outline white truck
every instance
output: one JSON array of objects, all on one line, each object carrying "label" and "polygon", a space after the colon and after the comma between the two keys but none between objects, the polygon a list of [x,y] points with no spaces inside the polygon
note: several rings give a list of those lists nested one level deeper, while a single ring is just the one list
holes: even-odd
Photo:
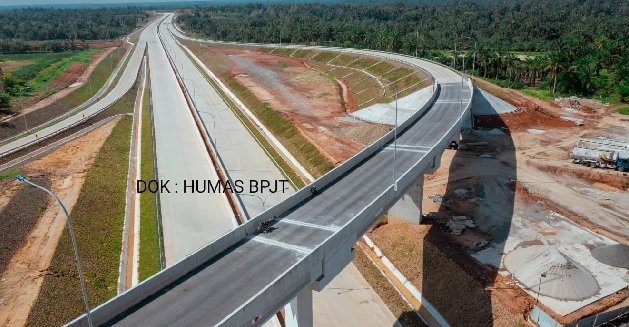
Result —
[{"label": "white truck", "polygon": [[573,163],[577,163],[591,167],[596,167],[614,169],[621,171],[629,171],[629,143],[604,139],[605,140],[591,139],[580,139],[577,143],[572,152],[571,156]]}]

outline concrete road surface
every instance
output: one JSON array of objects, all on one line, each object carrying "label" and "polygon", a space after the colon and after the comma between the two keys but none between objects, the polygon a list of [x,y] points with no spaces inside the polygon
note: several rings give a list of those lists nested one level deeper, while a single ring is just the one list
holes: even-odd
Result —
[{"label": "concrete road surface", "polygon": [[[87,117],[100,111],[116,102],[120,98],[126,94],[134,85],[141,65],[146,43],[139,41],[129,61],[118,82],[113,89],[98,101],[92,105],[72,116],[34,133],[15,140],[0,146],[0,156],[6,154],[23,147],[40,139],[53,135],[68,127],[79,123]],[[154,28],[160,23],[157,20],[150,23],[147,29]],[[144,31],[142,35],[146,35]]]},{"label": "concrete road surface", "polygon": [[[210,134],[217,144],[217,150],[223,161],[230,177],[234,180],[243,180],[248,184],[250,180],[273,180],[284,179],[278,169],[208,82],[174,41],[170,33],[164,33],[166,26],[176,34],[176,30],[168,23],[172,20],[168,17],[161,26],[162,36],[168,45],[166,49],[178,61],[176,66],[184,77],[184,81]],[[314,293],[314,314],[316,326],[393,326],[396,320],[389,309],[357,270],[351,263],[320,293]],[[293,192],[292,186],[285,194],[257,193],[241,194],[240,197],[248,214],[252,217],[271,207]],[[347,324],[353,320],[354,324]]]},{"label": "concrete road surface", "polygon": [[[237,195],[243,206],[248,217],[253,217],[281,201],[294,192],[294,188],[250,133],[227,105],[185,53],[176,43],[173,37],[166,29],[171,24],[162,24],[161,35],[166,44],[166,50],[170,53],[197,108],[199,115],[205,126],[208,133],[215,143],[218,154],[223,162],[231,181],[242,181],[243,191]],[[269,181],[271,189],[261,190],[262,181]],[[169,22],[171,18],[167,18],[165,22]]]},{"label": "concrete road surface", "polygon": [[396,318],[385,304],[363,277],[358,270],[353,264],[349,264],[334,278],[330,284],[326,286],[322,292],[314,292],[313,296],[314,310],[314,326],[338,327],[353,326],[362,326],[366,327],[391,326],[401,327]]},{"label": "concrete road surface", "polygon": [[140,42],[148,41],[148,48],[152,103],[153,108],[158,175],[161,181],[168,181],[167,189],[160,189],[160,200],[166,262],[168,267],[180,260],[190,253],[217,238],[236,226],[235,218],[224,193],[209,191],[208,182],[216,185],[218,178],[178,83],[157,35],[157,25],[152,25],[141,35]]}]

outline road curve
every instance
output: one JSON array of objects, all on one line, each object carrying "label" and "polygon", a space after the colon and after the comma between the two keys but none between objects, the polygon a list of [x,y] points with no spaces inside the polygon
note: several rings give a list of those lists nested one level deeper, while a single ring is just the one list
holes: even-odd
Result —
[{"label": "road curve", "polygon": [[[95,103],[67,118],[63,120],[25,136],[4,144],[0,148],[0,157],[4,156],[24,148],[41,140],[54,135],[73,126],[81,123],[87,119],[112,105],[129,92],[134,85],[139,72],[145,50],[145,43],[140,41],[136,46],[127,65],[118,82],[112,90]],[[154,27],[160,23],[156,20],[148,24],[147,28]]]},{"label": "road curve", "polygon": [[[98,307],[92,312],[92,318],[96,324],[123,326],[148,325],[218,325],[239,326],[252,324],[252,319],[258,315],[262,318],[257,324],[269,318],[294,297],[297,292],[311,285],[331,279],[345,263],[344,258],[351,256],[352,246],[425,170],[436,165],[446,145],[459,129],[464,118],[468,116],[471,97],[469,82],[463,81],[460,75],[444,67],[424,61],[391,54],[375,53],[421,66],[435,76],[439,82],[435,101],[428,106],[420,118],[416,117],[399,129],[395,179],[399,190],[392,189],[391,174],[393,152],[390,132],[365,150],[313,183],[318,186],[318,192],[311,195],[308,189],[303,189],[279,204],[176,264],[145,281],[136,287]],[[278,219],[269,233],[259,234],[254,231],[259,223],[274,216]],[[70,325],[84,325],[87,319],[82,315]]]}]

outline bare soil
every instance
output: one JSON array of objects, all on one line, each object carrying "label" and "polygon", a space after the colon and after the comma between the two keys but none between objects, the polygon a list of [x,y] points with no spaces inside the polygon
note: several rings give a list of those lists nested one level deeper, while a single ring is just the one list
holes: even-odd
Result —
[{"label": "bare soil", "polygon": [[229,72],[243,85],[253,92],[260,101],[268,103],[273,109],[283,114],[314,144],[336,165],[352,156],[374,140],[388,131],[391,127],[355,120],[348,115],[342,100],[343,89],[337,81],[331,80],[309,66],[303,60],[276,56],[248,50],[218,47],[212,47],[212,50],[223,54],[223,59],[228,61]]},{"label": "bare soil", "polygon": [[[24,240],[22,245],[9,262],[0,282],[0,325],[7,326],[23,326],[26,322],[33,303],[37,299],[44,275],[48,274],[49,265],[60,237],[66,224],[66,218],[54,200],[49,197],[46,209]],[[61,200],[70,212],[77,200],[87,172],[94,161],[100,149],[119,119],[116,119],[78,139],[67,144],[45,157],[24,166],[28,178],[48,178],[52,183],[51,189]]]},{"label": "bare soil", "polygon": [[27,65],[32,64],[32,62],[27,60],[22,60],[24,61],[0,61],[0,71],[5,75],[9,73],[14,70],[18,69]]},{"label": "bare soil", "polygon": [[[40,100],[24,109],[21,112],[22,115],[30,113],[46,107],[63,98],[78,88],[76,87],[69,87],[75,83],[79,83],[83,84],[87,82],[93,71],[100,62],[116,48],[114,47],[110,47],[100,54],[94,57],[91,63],[88,65],[81,63],[75,63],[62,75],[52,80],[50,86],[60,90],[52,95]],[[21,115],[11,118],[16,119],[21,118]]]}]

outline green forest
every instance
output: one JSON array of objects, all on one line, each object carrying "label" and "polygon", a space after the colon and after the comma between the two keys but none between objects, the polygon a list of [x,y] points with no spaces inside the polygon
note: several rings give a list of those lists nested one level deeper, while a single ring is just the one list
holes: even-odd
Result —
[{"label": "green forest", "polygon": [[148,18],[148,14],[141,8],[133,7],[125,7],[123,8],[76,9],[50,9],[34,8],[5,11],[0,11],[0,53],[58,52],[79,50],[85,48],[84,40],[102,40],[116,39],[133,31],[137,25]]},{"label": "green forest", "polygon": [[518,1],[472,0],[423,3],[320,4],[256,4],[197,7],[189,14],[181,14],[177,19],[181,27],[202,37],[230,41],[274,43],[291,43],[376,49],[420,56],[454,66],[471,74],[473,61],[476,75],[489,79],[502,86],[539,89],[552,96],[556,94],[596,97],[614,102],[629,102],[629,59],[627,52],[629,29],[629,7],[627,3],[607,0],[524,0]]}]

